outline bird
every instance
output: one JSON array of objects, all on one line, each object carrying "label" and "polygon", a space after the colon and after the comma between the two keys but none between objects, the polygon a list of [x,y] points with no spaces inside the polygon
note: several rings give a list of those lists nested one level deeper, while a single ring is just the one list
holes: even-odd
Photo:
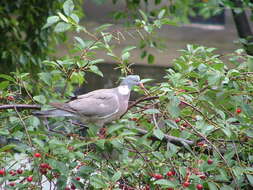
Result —
[{"label": "bird", "polygon": [[140,79],[139,75],[127,75],[122,81],[119,86],[114,88],[108,89],[100,89],[92,91],[88,93],[77,96],[73,99],[65,103],[50,103],[48,104],[55,108],[49,110],[39,111],[33,112],[33,116],[34,115],[41,118],[54,117],[70,117],[78,119],[81,123],[86,124],[92,123],[101,128],[106,124],[110,123],[115,120],[119,119],[127,110],[131,91],[133,86],[137,86],[144,87]]}]

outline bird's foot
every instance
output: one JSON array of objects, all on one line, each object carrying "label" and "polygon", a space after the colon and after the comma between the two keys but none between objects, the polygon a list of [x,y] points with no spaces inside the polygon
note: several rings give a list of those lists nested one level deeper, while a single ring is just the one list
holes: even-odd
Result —
[{"label": "bird's foot", "polygon": [[100,128],[99,131],[98,135],[100,139],[105,139],[106,135],[106,130],[107,132],[106,128]]}]

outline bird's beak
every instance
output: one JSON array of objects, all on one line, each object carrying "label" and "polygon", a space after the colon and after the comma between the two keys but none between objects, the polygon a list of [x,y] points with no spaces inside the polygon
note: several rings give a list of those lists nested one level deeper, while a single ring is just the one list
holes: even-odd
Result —
[{"label": "bird's beak", "polygon": [[144,89],[145,88],[142,82],[139,83],[140,88]]}]

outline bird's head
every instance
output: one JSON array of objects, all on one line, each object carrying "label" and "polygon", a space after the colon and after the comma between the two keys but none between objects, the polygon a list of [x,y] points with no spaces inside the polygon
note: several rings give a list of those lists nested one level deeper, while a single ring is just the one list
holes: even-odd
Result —
[{"label": "bird's head", "polygon": [[120,84],[121,85],[127,85],[129,89],[132,89],[133,86],[139,86],[143,87],[143,84],[142,84],[139,76],[137,75],[128,75],[128,76],[124,78]]}]

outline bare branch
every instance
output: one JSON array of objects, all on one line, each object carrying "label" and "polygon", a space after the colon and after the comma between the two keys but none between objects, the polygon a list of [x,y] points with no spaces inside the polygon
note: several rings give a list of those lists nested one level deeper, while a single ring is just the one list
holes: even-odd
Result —
[{"label": "bare branch", "polygon": [[41,106],[40,105],[36,105],[22,104],[12,104],[8,105],[8,104],[6,105],[0,105],[0,110],[3,109],[41,109]]},{"label": "bare branch", "polygon": [[[164,137],[164,141],[166,141],[179,146],[185,146],[186,144],[191,146],[195,144],[195,142],[190,140],[188,140],[181,138],[173,136],[172,136],[165,134]],[[133,130],[137,130],[140,135],[145,135],[149,132],[143,129],[138,128],[134,128],[135,129]],[[155,138],[157,137],[151,136],[155,139],[160,141],[162,140]],[[127,128],[132,130],[133,128],[130,127],[127,127]]]}]

